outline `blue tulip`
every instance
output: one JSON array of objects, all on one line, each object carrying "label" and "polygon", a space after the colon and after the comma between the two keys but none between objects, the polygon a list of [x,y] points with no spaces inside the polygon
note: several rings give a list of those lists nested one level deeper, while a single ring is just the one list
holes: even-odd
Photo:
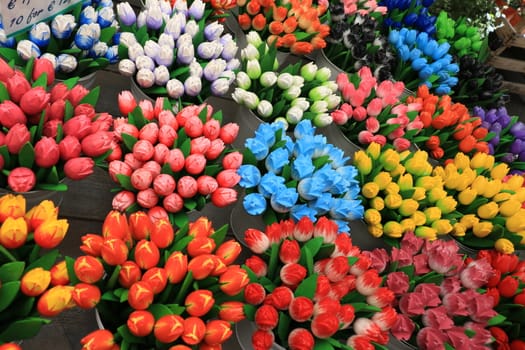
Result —
[{"label": "blue tulip", "polygon": [[51,30],[48,24],[41,22],[34,25],[29,32],[29,39],[41,48],[45,47],[49,44],[51,37]]},{"label": "blue tulip", "polygon": [[89,50],[95,43],[99,41],[100,35],[100,27],[96,22],[91,24],[85,24],[80,26],[75,36],[74,40],[77,47],[83,50]]},{"label": "blue tulip", "polygon": [[[405,37],[405,43],[410,46],[413,46],[416,41],[418,36],[418,32],[415,30],[408,30]],[[418,45],[419,48],[421,48],[424,46],[420,46]]]},{"label": "blue tulip", "polygon": [[416,13],[408,13],[403,19],[404,24],[408,26],[412,26],[416,21],[418,17]]},{"label": "blue tulip", "polygon": [[286,188],[285,184],[285,180],[284,178],[273,173],[270,172],[263,175],[257,187],[258,192],[262,194],[264,197],[269,198],[275,193],[281,191]]},{"label": "blue tulip", "polygon": [[458,78],[456,77],[450,77],[444,82],[442,83],[444,83],[451,87],[452,87],[456,86],[458,82]]},{"label": "blue tulip", "polygon": [[440,84],[436,89],[435,87],[435,93],[438,95],[446,95],[450,94],[451,90],[451,89],[449,85]]},{"label": "blue tulip", "polygon": [[434,58],[434,53],[438,48],[439,47],[437,42],[434,40],[429,40],[426,46],[422,48],[424,53],[428,56]]},{"label": "blue tulip", "polygon": [[273,145],[276,141],[276,136],[275,134],[276,132],[272,125],[267,123],[263,123],[261,124],[260,124],[255,132],[254,136],[259,140],[264,143],[269,147],[273,146]]},{"label": "blue tulip", "polygon": [[293,161],[291,168],[291,177],[295,180],[300,180],[312,176],[315,169],[315,167],[312,162],[312,158],[301,154]]},{"label": "blue tulip", "polygon": [[76,27],[75,18],[72,14],[65,14],[63,15],[59,15],[54,18],[51,23],[51,30],[54,36],[59,39],[66,39],[70,37],[74,28]]},{"label": "blue tulip", "polygon": [[266,157],[265,162],[266,169],[271,172],[273,172],[277,174],[281,173],[285,165],[289,163],[289,155],[287,150],[282,148],[277,148],[269,153],[268,157]]},{"label": "blue tulip", "polygon": [[425,65],[418,73],[418,75],[421,80],[426,80],[430,78],[432,76],[433,72],[432,68],[428,65]]},{"label": "blue tulip", "polygon": [[423,67],[427,66],[427,59],[423,57],[421,57],[417,59],[413,61],[412,61],[411,65],[414,70],[417,71],[419,71],[424,68]]},{"label": "blue tulip", "polygon": [[450,48],[450,44],[447,42],[445,42],[441,44],[436,48],[435,48],[433,52],[429,54],[434,60],[437,60],[444,56],[448,53]]},{"label": "blue tulip", "polygon": [[389,33],[388,37],[389,43],[397,47],[401,39],[399,31],[395,30],[391,30]]},{"label": "blue tulip", "polygon": [[114,64],[118,62],[119,61],[118,50],[118,45],[113,45],[109,47],[105,55],[105,58],[109,60],[110,64]]},{"label": "blue tulip", "polygon": [[97,11],[91,6],[86,6],[82,11],[79,16],[79,23],[80,25],[87,24],[96,23],[97,21]]},{"label": "blue tulip", "polygon": [[455,63],[451,63],[446,66],[446,69],[448,72],[455,73],[459,72],[459,66]]},{"label": "blue tulip", "polygon": [[416,42],[417,47],[422,48],[426,47],[426,46],[428,43],[429,39],[428,34],[424,32],[421,32],[417,35]]},{"label": "blue tulip", "polygon": [[299,198],[299,194],[297,192],[296,188],[290,188],[286,187],[273,194],[270,199],[270,204],[273,210],[279,213],[285,213],[290,211],[292,207],[296,204]]},{"label": "blue tulip", "polygon": [[259,183],[261,179],[261,175],[260,171],[256,166],[249,164],[245,164],[240,166],[237,172],[240,177],[239,185],[244,188],[251,188],[256,187]]},{"label": "blue tulip", "polygon": [[110,27],[113,23],[115,19],[115,15],[112,7],[102,7],[98,12],[98,14],[97,21],[101,28],[105,28]]},{"label": "blue tulip", "polygon": [[261,215],[266,211],[267,205],[266,199],[259,193],[251,193],[246,195],[243,199],[243,206],[247,213],[251,215]]},{"label": "blue tulip", "polygon": [[315,210],[317,215],[325,215],[333,206],[333,201],[334,199],[330,193],[323,193],[321,196],[312,201],[309,205],[309,207]]},{"label": "blue tulip", "polygon": [[398,48],[398,54],[402,61],[409,61],[410,57],[410,52],[411,52],[407,45],[402,45],[402,46]]}]

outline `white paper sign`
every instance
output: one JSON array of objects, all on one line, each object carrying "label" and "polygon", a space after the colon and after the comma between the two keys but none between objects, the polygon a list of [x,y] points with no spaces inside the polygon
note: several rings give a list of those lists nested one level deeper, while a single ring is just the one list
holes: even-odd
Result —
[{"label": "white paper sign", "polygon": [[8,36],[24,30],[36,23],[44,21],[82,1],[83,0],[0,0],[0,12],[4,29]]}]

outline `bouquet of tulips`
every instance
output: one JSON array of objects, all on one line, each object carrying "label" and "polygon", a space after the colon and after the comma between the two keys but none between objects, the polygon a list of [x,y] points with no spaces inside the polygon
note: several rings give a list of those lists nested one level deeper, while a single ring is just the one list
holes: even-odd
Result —
[{"label": "bouquet of tulips", "polygon": [[99,93],[98,87],[90,91],[79,85],[74,85],[79,78],[74,78],[50,87],[54,80],[54,71],[49,61],[40,58],[28,65],[25,74],[21,71],[12,68],[0,58],[0,123],[3,129],[0,135],[0,158],[2,170],[0,177],[0,186],[16,192],[26,192],[36,189],[63,191],[67,190],[67,185],[60,182],[65,178],[76,180],[81,180],[92,173],[95,165],[101,165],[111,152],[113,146],[112,137],[109,131],[112,121],[112,116],[106,113],[95,113],[95,107]]},{"label": "bouquet of tulips", "polygon": [[81,77],[92,73],[118,61],[118,46],[114,39],[117,29],[113,7],[113,2],[109,0],[85,0],[72,7],[69,13],[62,13],[47,21],[43,21],[35,24],[27,31],[13,37],[7,37],[0,28],[0,44],[0,56],[8,61],[13,61],[17,66],[24,67],[31,58],[44,58],[50,61],[56,71],[57,78],[64,79],[72,77]]},{"label": "bouquet of tulips", "polygon": [[487,261],[492,271],[492,276],[482,288],[485,289],[485,293],[493,297],[494,308],[498,313],[506,316],[506,320],[500,324],[489,329],[495,341],[495,348],[498,349],[508,348],[513,349],[519,349],[525,347],[525,326],[524,322],[525,308],[525,262],[520,260],[519,256],[512,254],[507,254],[491,250],[483,250],[478,252],[473,261],[484,265],[488,265],[482,261]]},{"label": "bouquet of tulips", "polygon": [[343,348],[366,349],[387,349],[389,329],[396,323],[397,314],[393,306],[394,292],[383,284],[383,280],[367,255],[354,245],[347,234],[338,234],[337,224],[323,216],[315,224],[307,217],[303,217],[296,223],[286,220],[267,226],[265,232],[255,229],[247,229],[245,235],[247,245],[254,254],[245,261],[244,268],[248,271],[249,283],[244,290],[245,309],[247,318],[255,323],[256,329],[252,336],[252,344],[255,349],[270,349],[274,341],[286,349]]},{"label": "bouquet of tulips", "polygon": [[312,120],[315,125],[321,127],[329,125],[332,121],[329,113],[335,109],[340,103],[341,99],[337,92],[337,86],[334,81],[330,81],[331,73],[327,67],[320,68],[314,63],[288,65],[277,73],[276,68],[277,63],[275,46],[269,46],[261,40],[259,34],[253,31],[247,35],[248,45],[241,51],[242,63],[242,69],[237,73],[236,82],[237,86],[232,94],[233,100],[253,111],[262,119],[270,121],[281,120],[289,125],[294,126],[302,120]]},{"label": "bouquet of tulips", "polygon": [[[23,196],[8,194],[0,198],[0,279],[2,283],[0,290],[0,310],[2,317],[0,321],[0,344],[28,339],[37,335],[42,326],[51,322],[51,318],[74,306],[72,299],[73,288],[68,283],[65,261],[58,262],[60,252],[56,248],[63,240],[68,229],[68,224],[67,220],[57,218],[58,210],[51,201],[43,201],[34,207],[26,209],[26,202]],[[21,349],[18,347],[9,349]]]},{"label": "bouquet of tulips", "polygon": [[131,212],[142,209],[152,212],[161,212],[170,216],[173,223],[185,220],[185,212],[195,209],[200,210],[210,200],[216,207],[225,207],[237,200],[237,192],[234,188],[240,180],[237,170],[242,162],[242,154],[230,151],[226,148],[235,140],[239,129],[237,124],[231,123],[222,125],[222,111],[213,113],[213,108],[208,104],[186,106],[176,114],[172,112],[170,103],[165,99],[159,98],[154,106],[149,100],[140,101],[138,105],[130,91],[124,91],[119,96],[119,104],[122,114],[128,116],[113,120],[114,137],[118,140],[119,150],[109,164],[109,173],[112,179],[122,187],[113,199],[113,207],[118,210]]},{"label": "bouquet of tulips", "polygon": [[415,29],[419,32],[427,33],[430,36],[434,36],[436,29],[436,16],[429,13],[429,9],[435,1],[433,0],[379,0],[378,4],[387,8],[386,18],[383,19],[383,23],[386,28],[397,29],[403,28]]},{"label": "bouquet of tulips", "polygon": [[494,340],[489,329],[503,322],[506,318],[495,310],[492,297],[479,289],[491,279],[492,273],[489,264],[485,262],[464,260],[465,258],[454,241],[446,241],[442,240],[428,241],[411,233],[406,233],[400,243],[399,248],[394,247],[389,254],[383,249],[376,249],[368,253],[373,266],[381,266],[386,288],[394,293],[395,299],[394,303],[398,316],[390,331],[397,341],[405,342],[423,350],[439,348],[448,349],[488,349]]},{"label": "bouquet of tulips", "polygon": [[524,231],[525,225],[525,211],[522,207],[524,201],[522,196],[524,176],[518,175],[512,175],[508,176],[509,168],[505,163],[495,163],[495,157],[481,152],[471,157],[459,152],[453,160],[447,161],[446,165],[436,167],[433,173],[434,177],[443,184],[445,193],[457,200],[456,211],[443,214],[443,219],[448,219],[453,227],[451,232],[454,237],[468,247],[479,249],[489,249],[493,248],[506,253],[512,253],[516,249],[523,249],[525,245]]},{"label": "bouquet of tulips", "polygon": [[305,215],[315,222],[317,217],[325,215],[338,223],[340,232],[349,232],[348,221],[362,219],[363,207],[357,196],[359,189],[356,167],[347,164],[349,159],[342,150],[328,143],[324,136],[315,134],[315,129],[309,120],[303,120],[294,129],[294,139],[284,133],[284,125],[279,122],[261,124],[255,132],[255,136],[245,141],[243,164],[238,170],[240,177],[239,185],[247,190],[243,200],[243,206],[248,215],[263,215],[265,223],[273,223],[282,218],[291,218],[297,221]]},{"label": "bouquet of tulips", "polygon": [[81,249],[84,255],[66,260],[76,305],[85,309],[96,308],[104,328],[90,333],[81,340],[84,349],[100,348],[108,349],[117,344],[122,348],[165,349],[212,346],[221,350],[221,344],[232,335],[231,325],[244,318],[243,303],[238,301],[248,280],[247,272],[234,263],[241,251],[240,244],[232,240],[224,241],[228,226],[215,230],[208,218],[202,217],[175,231],[167,217],[150,217],[144,212],[135,212],[128,217],[117,211],[111,211],[104,221],[101,234],[87,234],[82,237]]},{"label": "bouquet of tulips", "polygon": [[337,110],[331,113],[334,123],[338,125],[346,137],[356,144],[366,146],[373,142],[383,145],[390,143],[399,151],[403,151],[409,148],[414,137],[421,131],[423,124],[419,118],[418,112],[421,107],[420,103],[402,103],[404,91],[404,84],[400,82],[393,82],[389,80],[385,80],[379,83],[372,73],[369,67],[362,67],[357,73],[351,74],[340,73],[336,81],[344,102]]},{"label": "bouquet of tulips", "polygon": [[272,0],[237,0],[239,14],[238,19],[239,24],[243,31],[248,32],[253,30],[257,31],[268,44],[275,44],[279,50],[285,50],[297,55],[301,55],[310,54],[313,50],[325,48],[326,44],[325,39],[329,32],[330,28],[327,24],[321,23],[320,17],[327,11],[327,6],[310,0],[294,0],[290,1]]},{"label": "bouquet of tulips", "polygon": [[238,47],[230,34],[223,34],[224,28],[218,21],[208,22],[213,10],[206,8],[206,4],[200,0],[195,0],[190,3],[185,1],[175,1],[172,7],[168,1],[154,0],[148,2],[137,16],[128,2],[117,4],[117,11],[121,31],[119,39],[119,54],[121,58],[118,68],[120,73],[133,79],[144,93],[153,96],[168,96],[175,100],[201,102],[211,94],[219,96],[226,94],[235,77],[234,71],[239,67],[239,61],[236,57]]}]

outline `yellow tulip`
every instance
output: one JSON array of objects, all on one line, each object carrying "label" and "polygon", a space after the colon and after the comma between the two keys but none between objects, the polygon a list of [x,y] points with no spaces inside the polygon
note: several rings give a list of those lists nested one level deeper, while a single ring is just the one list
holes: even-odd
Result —
[{"label": "yellow tulip", "polygon": [[419,203],[416,201],[412,199],[404,199],[401,204],[398,210],[400,214],[407,217],[412,215],[416,212],[419,207]]},{"label": "yellow tulip", "polygon": [[525,202],[525,187],[520,187],[522,188],[517,189],[514,194],[513,197],[522,203]]},{"label": "yellow tulip", "polygon": [[427,197],[429,200],[429,201],[433,203],[447,196],[447,192],[442,188],[438,187],[434,187],[429,191],[427,193]]},{"label": "yellow tulip", "polygon": [[385,198],[384,200],[385,204],[386,207],[390,209],[396,209],[400,207],[403,200],[403,198],[398,194],[388,194]]},{"label": "yellow tulip", "polygon": [[453,225],[453,229],[452,234],[457,237],[460,237],[465,236],[466,231],[466,227],[462,223],[458,222]]},{"label": "yellow tulip", "polygon": [[400,158],[401,162],[404,162],[412,153],[412,151],[408,149],[409,150],[407,150],[400,152]]},{"label": "yellow tulip", "polygon": [[476,199],[478,195],[477,191],[471,188],[467,188],[459,193],[457,197],[460,204],[465,205],[465,206],[469,205]]},{"label": "yellow tulip", "polygon": [[374,177],[373,182],[377,184],[378,185],[380,190],[384,190],[392,180],[390,173],[383,171],[382,171]]},{"label": "yellow tulip", "polygon": [[395,169],[400,162],[400,156],[398,152],[390,148],[381,153],[380,158],[379,156],[379,161],[387,171],[391,171]]},{"label": "yellow tulip", "polygon": [[457,205],[457,201],[451,196],[445,196],[447,197],[441,199],[437,201],[435,205],[440,209],[443,214],[448,214],[456,210]]},{"label": "yellow tulip", "polygon": [[412,216],[411,218],[414,220],[416,226],[420,226],[425,224],[426,220],[426,216],[424,212],[420,211],[416,211]]},{"label": "yellow tulip", "polygon": [[0,222],[4,222],[7,217],[16,218],[23,217],[26,212],[26,202],[24,197],[21,195],[8,194],[0,197]]},{"label": "yellow tulip", "polygon": [[440,209],[436,207],[429,207],[424,210],[426,221],[425,223],[429,225],[430,224],[436,220],[440,219],[442,213]]},{"label": "yellow tulip", "polygon": [[408,173],[407,173],[400,176],[399,177],[397,181],[398,186],[401,191],[409,190],[413,188],[414,184],[412,175]]},{"label": "yellow tulip", "polygon": [[382,236],[383,234],[383,226],[381,225],[368,225],[368,232],[374,237],[378,238]]},{"label": "yellow tulip", "polygon": [[406,173],[406,169],[402,164],[398,164],[398,166],[390,172],[393,178],[394,177],[400,176]]},{"label": "yellow tulip", "polygon": [[38,226],[34,232],[34,237],[35,243],[44,248],[49,249],[55,248],[57,246],[61,243],[65,236],[69,227],[69,222],[65,219],[61,219],[59,220],[48,220]]},{"label": "yellow tulip", "polygon": [[465,169],[470,168],[470,159],[468,156],[461,152],[460,152],[456,154],[454,158],[454,162],[455,166],[459,169]]},{"label": "yellow tulip", "polygon": [[506,181],[505,184],[508,189],[513,190],[515,191],[523,186],[525,178],[523,176],[519,175],[513,175],[506,179]]},{"label": "yellow tulip", "polygon": [[477,176],[471,185],[471,188],[477,191],[478,195],[483,195],[488,185],[488,180],[486,177],[482,176]]},{"label": "yellow tulip", "polygon": [[419,177],[416,181],[416,186],[421,187],[428,191],[437,186],[438,186],[438,182],[439,184],[441,180],[439,177],[433,176],[421,176],[423,177]]},{"label": "yellow tulip", "polygon": [[497,216],[499,212],[499,208],[498,204],[492,201],[487,203],[486,203],[477,208],[477,215],[482,219],[492,219]]},{"label": "yellow tulip", "polygon": [[56,220],[58,217],[58,209],[51,200],[45,200],[32,208],[26,213],[25,218],[28,222],[29,226],[29,230],[32,231],[46,220]]},{"label": "yellow tulip", "polygon": [[443,179],[447,177],[445,170],[442,166],[435,166],[432,172],[432,176],[434,176],[439,177]]},{"label": "yellow tulip", "polygon": [[508,173],[510,169],[508,165],[505,163],[500,163],[491,169],[490,174],[493,179],[497,179],[502,180]]},{"label": "yellow tulip", "polygon": [[39,299],[37,305],[37,309],[39,313],[43,316],[48,317],[52,317],[57,315],[63,311],[70,308],[76,306],[72,297],[74,288],[74,286],[63,286],[59,285],[51,288],[44,293]]},{"label": "yellow tulip", "polygon": [[499,204],[499,211],[503,216],[508,217],[513,215],[517,213],[521,208],[521,204],[518,200],[514,199],[509,199]]},{"label": "yellow tulip", "polygon": [[522,240],[521,238],[520,244],[525,244],[525,231],[523,231],[515,233],[520,236],[521,236]]},{"label": "yellow tulip", "polygon": [[437,234],[436,230],[430,227],[426,226],[420,226],[416,228],[415,232],[416,236],[426,239],[430,240],[434,240],[437,239]]},{"label": "yellow tulip", "polygon": [[453,229],[453,227],[450,221],[446,219],[441,219],[434,221],[431,225],[433,229],[435,229],[437,234],[440,235],[444,235],[450,233]]},{"label": "yellow tulip", "polygon": [[380,190],[378,185],[374,182],[368,182],[362,187],[361,191],[364,197],[367,198],[373,198],[377,196]]},{"label": "yellow tulip", "polygon": [[392,182],[388,184],[388,185],[384,190],[385,194],[398,194],[400,190],[400,189],[397,183],[396,182]]},{"label": "yellow tulip", "polygon": [[501,180],[491,180],[493,181],[488,181],[487,186],[483,194],[483,196],[487,198],[491,198],[501,191],[502,187],[502,183]]},{"label": "yellow tulip", "polygon": [[410,218],[407,218],[400,221],[400,224],[404,232],[414,231],[416,227],[415,221],[414,220]]},{"label": "yellow tulip", "polygon": [[381,213],[376,209],[370,208],[365,211],[364,215],[364,219],[367,224],[372,225],[377,225],[381,223]]},{"label": "yellow tulip", "polygon": [[362,150],[360,150],[354,153],[354,164],[353,164],[358,170],[360,174],[365,175],[369,175],[372,170],[372,159]]},{"label": "yellow tulip", "polygon": [[[476,175],[474,172],[468,174],[465,172],[461,174],[460,174],[457,180],[458,180],[454,190],[461,191],[469,187],[475,179]],[[471,169],[468,170],[472,171]]]},{"label": "yellow tulip", "polygon": [[408,159],[405,163],[406,170],[410,173],[417,176],[421,176],[430,175],[432,172],[432,167],[428,161],[428,154],[424,151],[416,151],[412,158]]},{"label": "yellow tulip", "polygon": [[426,198],[426,190],[422,187],[415,187],[413,188],[414,192],[411,198],[417,201],[420,201]]},{"label": "yellow tulip", "polygon": [[369,202],[370,207],[375,209],[379,211],[383,210],[385,206],[383,198],[379,197],[374,197],[376,198],[372,198]]},{"label": "yellow tulip", "polygon": [[398,238],[402,237],[404,231],[402,226],[398,222],[392,221],[388,221],[388,222],[384,224],[383,229],[384,234],[390,237],[394,238]]},{"label": "yellow tulip", "polygon": [[519,202],[511,193],[505,192],[500,192],[493,197],[492,200],[498,203],[500,203],[504,201],[511,200],[509,199],[515,200]]},{"label": "yellow tulip", "polygon": [[481,221],[473,225],[472,230],[474,235],[479,238],[483,238],[487,236],[491,233],[493,229],[493,225],[491,222],[487,221]]},{"label": "yellow tulip", "polygon": [[506,228],[511,232],[516,233],[521,231],[525,231],[525,209],[520,209],[518,212],[511,216],[506,219],[505,224]]},{"label": "yellow tulip", "polygon": [[37,267],[32,269],[25,273],[21,280],[20,288],[23,294],[34,297],[39,295],[43,293],[47,289],[51,282],[51,275],[50,271],[45,270],[41,267]]},{"label": "yellow tulip", "polygon": [[20,247],[25,244],[28,234],[28,229],[27,224],[24,218],[20,217],[17,218],[7,217],[0,228],[0,244],[9,249],[12,249]]},{"label": "yellow tulip", "polygon": [[505,238],[501,238],[497,239],[494,245],[495,249],[500,252],[504,254],[513,254],[514,252],[514,247],[513,243],[509,240]]},{"label": "yellow tulip", "polygon": [[377,160],[380,154],[381,150],[381,145],[375,142],[373,142],[367,147],[366,151],[367,155],[371,157],[373,160]]},{"label": "yellow tulip", "polygon": [[471,158],[470,163],[470,167],[473,169],[490,169],[493,167],[494,163],[494,157],[485,153],[479,152],[478,152]]},{"label": "yellow tulip", "polygon": [[462,216],[460,220],[460,223],[465,226],[466,229],[470,229],[476,224],[479,222],[479,218],[474,214],[467,214],[463,216]]}]

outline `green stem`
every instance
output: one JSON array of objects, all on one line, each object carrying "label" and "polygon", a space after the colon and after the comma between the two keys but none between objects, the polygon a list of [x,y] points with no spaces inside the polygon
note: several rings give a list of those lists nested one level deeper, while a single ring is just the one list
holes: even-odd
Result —
[{"label": "green stem", "polygon": [[119,274],[121,267],[119,264],[113,271],[107,283],[106,288],[108,290],[113,290],[117,281],[118,281]]},{"label": "green stem", "polygon": [[4,255],[10,262],[16,262],[17,260],[14,255],[11,254],[6,248],[1,245],[0,246],[0,254]]},{"label": "green stem", "polygon": [[193,281],[193,277],[192,272],[189,271],[186,276],[179,290],[175,299],[175,304],[181,305],[182,298],[183,299],[186,295],[186,293],[188,289],[191,285]]}]

